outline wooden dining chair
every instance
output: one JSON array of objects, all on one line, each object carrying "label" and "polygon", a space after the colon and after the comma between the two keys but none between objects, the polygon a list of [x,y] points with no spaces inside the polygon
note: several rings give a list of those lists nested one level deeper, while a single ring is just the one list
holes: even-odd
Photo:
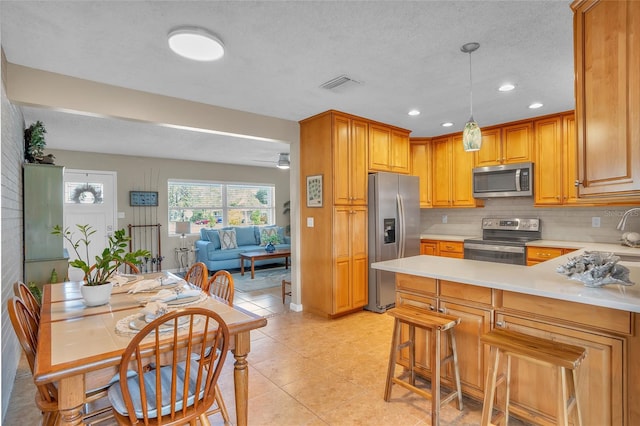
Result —
[{"label": "wooden dining chair", "polygon": [[200,288],[205,292],[209,291],[208,290],[208,270],[206,266],[203,262],[195,262],[189,269],[185,275],[184,280]]},{"label": "wooden dining chair", "polygon": [[40,303],[33,294],[25,283],[21,281],[16,281],[14,284],[14,292],[15,296],[19,297],[29,309],[38,325],[40,321],[40,313],[41,307]]},{"label": "wooden dining chair", "polygon": [[[122,355],[119,371],[119,380],[109,388],[109,397],[115,412],[115,417],[120,425],[174,425],[187,423],[195,425],[198,418],[203,425],[210,425],[205,412],[214,404],[216,385],[229,348],[229,330],[223,319],[212,310],[198,307],[188,307],[164,315],[153,320],[134,336]],[[220,347],[220,351],[205,352],[212,347]]]},{"label": "wooden dining chair", "polygon": [[209,278],[208,289],[209,294],[216,296],[226,301],[231,306],[233,306],[234,292],[234,284],[233,277],[227,270],[219,270]]},{"label": "wooden dining chair", "polygon": [[[210,277],[208,284],[208,290],[209,294],[220,298],[226,301],[229,306],[233,306],[234,292],[234,284],[233,277],[227,270],[219,270]],[[209,416],[213,414],[220,413],[225,423],[229,423],[230,421],[229,415],[218,384],[216,384],[216,405],[212,410],[207,411],[206,415]]]}]

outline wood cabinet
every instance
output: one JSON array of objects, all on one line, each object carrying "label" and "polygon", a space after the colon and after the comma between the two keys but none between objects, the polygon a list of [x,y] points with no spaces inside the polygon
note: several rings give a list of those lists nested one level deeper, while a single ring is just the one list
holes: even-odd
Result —
[{"label": "wood cabinet", "polygon": [[23,164],[23,198],[24,260],[24,282],[34,282],[40,287],[50,281],[52,270],[56,269],[60,281],[66,277],[68,269],[68,258],[65,253],[63,238],[50,234],[54,225],[63,226],[63,204],[64,200],[63,189],[63,179],[64,167],[60,166],[39,164]]},{"label": "wood cabinet", "polygon": [[535,138],[534,201],[536,206],[573,204],[580,203],[575,185],[577,165],[577,150],[575,138],[575,115],[570,112],[545,117],[534,121]]},{"label": "wood cabinet", "polygon": [[405,174],[409,174],[409,131],[384,125],[377,123],[369,123],[369,171],[385,171]]},{"label": "wood cabinet", "polygon": [[464,246],[463,242],[440,240],[442,241],[438,241],[438,255],[444,257],[458,258],[463,259],[464,257]]},{"label": "wood cabinet", "polygon": [[524,121],[497,127],[482,129],[482,137],[483,141],[482,148],[475,153],[475,157],[476,167],[527,162],[531,161],[532,156],[533,138],[533,127],[531,121]]},{"label": "wood cabinet", "polygon": [[367,304],[368,278],[367,188],[368,184],[367,168],[369,123],[366,119],[332,110],[300,121],[301,140],[300,149],[300,177],[301,199],[306,199],[306,176],[323,175],[323,203],[321,207],[309,207],[303,202],[300,209],[303,226],[300,230],[301,245],[300,256],[302,291],[302,303],[307,311],[330,317],[361,309]]},{"label": "wood cabinet", "polygon": [[[581,399],[582,418],[585,425],[615,425],[632,424],[633,415],[626,413],[628,401],[634,397],[626,387],[637,389],[630,376],[627,382],[627,369],[636,364],[632,358],[627,359],[626,348],[636,356],[638,346],[633,314],[624,311],[499,290],[425,277],[396,273],[397,304],[410,304],[460,317],[462,322],[456,327],[456,339],[462,389],[466,395],[481,401],[484,395],[489,347],[480,343],[480,336],[495,327],[502,327],[586,348],[587,356],[578,369],[578,394]],[[511,389],[512,413],[522,419],[535,423],[554,421],[557,407],[556,371],[513,358],[512,363]],[[416,371],[426,377],[430,374],[426,349],[429,342],[424,334],[416,329]],[[451,372],[446,368],[443,373],[443,384],[451,384]],[[399,364],[408,365],[408,355],[399,358]],[[504,393],[501,387],[497,395],[499,403],[504,399]]]},{"label": "wood cabinet", "polygon": [[421,240],[420,249],[420,254],[424,255],[428,255],[437,256],[438,254],[438,245],[437,241],[425,240]]},{"label": "wood cabinet", "polygon": [[640,195],[640,108],[640,85],[637,80],[640,73],[640,1],[620,1],[578,0],[571,5],[574,11],[574,23],[576,116],[578,151],[579,194],[580,198],[609,197],[614,203],[616,198],[624,198],[623,202],[629,202],[631,196],[637,201]]},{"label": "wood cabinet", "polygon": [[527,266],[531,266],[569,253],[576,250],[571,248],[548,247],[534,246],[528,246],[526,249],[527,256],[526,263],[527,261]]},{"label": "wood cabinet", "polygon": [[430,138],[410,138],[410,159],[411,163],[410,174],[419,177],[420,203],[420,208],[428,208],[432,207],[432,159]]},{"label": "wood cabinet", "polygon": [[368,176],[366,164],[367,158],[368,124],[364,121],[335,113],[333,125],[333,140],[334,176],[333,180],[334,190],[334,204],[359,205],[367,205],[367,180]]},{"label": "wood cabinet", "polygon": [[337,314],[349,311],[366,305],[368,301],[368,285],[367,222],[367,208],[362,206],[336,206],[334,210],[334,223],[333,227],[334,237],[334,286],[333,290],[334,296],[333,313]]},{"label": "wood cabinet", "polygon": [[472,172],[475,162],[473,153],[465,152],[462,145],[462,134],[456,134],[432,139],[433,189],[433,207],[475,207],[483,205],[482,200],[476,200],[472,195]]}]

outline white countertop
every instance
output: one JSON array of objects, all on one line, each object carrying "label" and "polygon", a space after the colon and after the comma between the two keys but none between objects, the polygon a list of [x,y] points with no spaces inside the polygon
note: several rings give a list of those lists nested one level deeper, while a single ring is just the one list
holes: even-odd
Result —
[{"label": "white countertop", "polygon": [[[372,268],[394,272],[439,279],[539,296],[640,313],[640,262],[618,262],[630,269],[630,279],[636,285],[628,286],[612,284],[596,288],[585,287],[580,281],[571,280],[555,271],[558,266],[566,263],[569,258],[580,254],[580,250],[530,267],[525,266],[424,255],[372,263]],[[640,249],[611,244],[596,244],[582,242],[582,247],[591,250],[622,252],[640,254]],[[566,244],[561,247],[571,247]]]},{"label": "white countertop", "polygon": [[421,234],[420,237],[422,239],[437,240],[441,240],[461,242],[466,239],[482,237],[480,236],[474,236],[470,235],[466,236],[457,235],[435,234]]}]

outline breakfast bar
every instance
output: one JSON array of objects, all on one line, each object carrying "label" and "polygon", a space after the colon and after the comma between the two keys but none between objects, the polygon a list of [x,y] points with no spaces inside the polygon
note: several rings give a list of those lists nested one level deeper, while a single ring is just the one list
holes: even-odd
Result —
[{"label": "breakfast bar", "polygon": [[[614,245],[598,245],[597,250],[607,250],[629,254],[617,263],[628,268],[633,285],[610,284],[602,287],[588,287],[557,272],[556,268],[584,251],[580,250],[531,267],[424,255],[373,263],[372,268],[396,273],[396,305],[408,304],[460,317],[461,322],[457,329],[458,350],[463,394],[479,400],[483,398],[490,349],[481,343],[480,336],[495,328],[503,328],[586,348],[587,355],[578,373],[578,388],[584,425],[640,425],[640,366],[637,361],[640,357],[640,261],[638,250]],[[512,414],[528,421],[553,420],[557,412],[557,390],[544,385],[544,379],[556,374],[543,366],[522,362],[511,366],[517,378],[511,385]],[[429,378],[430,368],[424,353],[417,361],[419,374]],[[450,372],[443,372],[442,384],[451,383]],[[398,362],[406,366],[409,361],[401,356]],[[497,393],[498,401],[505,396]]]}]

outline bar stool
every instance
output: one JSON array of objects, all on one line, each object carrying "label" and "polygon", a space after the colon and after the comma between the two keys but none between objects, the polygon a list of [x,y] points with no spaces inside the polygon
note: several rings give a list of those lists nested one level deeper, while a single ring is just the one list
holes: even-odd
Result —
[{"label": "bar stool", "polygon": [[[511,372],[511,356],[541,365],[557,368],[558,410],[557,425],[568,425],[568,416],[572,409],[576,420],[574,424],[581,425],[582,421],[577,394],[577,376],[575,371],[587,354],[584,348],[529,335],[506,329],[495,329],[481,336],[481,342],[489,345],[491,349],[491,358],[487,375],[481,425],[486,426],[504,417],[508,422],[509,412],[509,400]],[[505,399],[502,411],[492,420],[494,398],[497,386],[505,382]],[[501,353],[506,355],[506,373],[498,375],[498,367]],[[569,393],[572,386],[574,393]]]},{"label": "bar stool", "polygon": [[287,295],[291,296],[291,290],[287,291],[286,292],[286,288],[287,284],[290,288],[291,285],[291,282],[283,279],[281,284],[282,300],[284,305],[285,301],[285,296]]},{"label": "bar stool", "polygon": [[[431,424],[435,426],[439,424],[439,409],[457,397],[459,410],[463,409],[462,397],[454,331],[454,327],[460,323],[460,318],[431,311],[411,305],[400,305],[386,312],[395,318],[393,334],[384,397],[385,402],[390,400],[392,386],[394,383],[402,386],[414,392],[423,397],[431,400]],[[429,352],[431,369],[431,391],[421,389],[415,386],[415,327],[428,331],[430,344]],[[441,367],[449,362],[453,362],[456,389],[442,398],[440,391],[441,373]],[[406,347],[409,347],[409,381],[402,380],[394,374],[397,352]],[[447,332],[451,355],[442,359],[440,358],[441,332]],[[408,325],[409,329],[408,341],[400,342],[402,323]]]}]

